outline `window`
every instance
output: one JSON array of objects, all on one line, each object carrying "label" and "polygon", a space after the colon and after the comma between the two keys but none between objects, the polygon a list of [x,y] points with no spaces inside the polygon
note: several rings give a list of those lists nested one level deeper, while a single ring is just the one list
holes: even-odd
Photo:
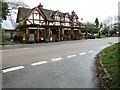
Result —
[{"label": "window", "polygon": [[55,20],[60,21],[60,16],[55,16]]},{"label": "window", "polygon": [[60,21],[60,16],[59,12],[56,12],[55,16],[55,20]]},{"label": "window", "polygon": [[65,16],[65,21],[68,22],[70,21],[68,15]]},{"label": "window", "polygon": [[55,16],[55,20],[60,21],[60,16]]},{"label": "window", "polygon": [[38,14],[39,13],[35,13],[36,17]]},{"label": "window", "polygon": [[73,22],[77,23],[75,22],[77,21],[76,18],[73,18]]}]

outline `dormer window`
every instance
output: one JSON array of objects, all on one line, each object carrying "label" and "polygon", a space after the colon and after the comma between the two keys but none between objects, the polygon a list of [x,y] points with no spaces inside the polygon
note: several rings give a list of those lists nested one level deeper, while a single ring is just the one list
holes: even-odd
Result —
[{"label": "dormer window", "polygon": [[50,14],[51,18],[53,15],[52,11]]},{"label": "dormer window", "polygon": [[55,19],[56,21],[60,21],[60,14],[58,10],[55,14]]},{"label": "dormer window", "polygon": [[60,21],[60,16],[55,16],[55,20],[57,21]]},{"label": "dormer window", "polygon": [[69,22],[70,21],[69,18],[68,14],[66,14],[65,19],[66,22]]},{"label": "dormer window", "polygon": [[73,18],[73,22],[77,23],[75,22],[77,22],[76,17],[75,15]]}]

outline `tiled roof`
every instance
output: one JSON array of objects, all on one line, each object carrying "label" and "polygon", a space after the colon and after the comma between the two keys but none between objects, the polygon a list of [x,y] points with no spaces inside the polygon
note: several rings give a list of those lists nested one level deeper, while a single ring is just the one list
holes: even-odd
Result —
[{"label": "tiled roof", "polygon": [[[26,19],[24,18],[31,12],[33,12],[31,11],[35,9],[34,8],[32,9],[24,8],[20,8],[18,9],[17,22],[21,21]],[[45,14],[45,18],[46,17],[48,21],[55,21],[54,17],[55,19],[55,16],[54,16],[57,11],[45,9],[40,7],[37,8],[43,13],[44,16]],[[61,21],[65,22],[65,16],[67,13],[60,12],[61,16]],[[78,17],[75,13],[75,15],[71,15],[68,13],[70,15],[68,15],[70,19],[70,23],[71,22],[73,21],[73,17],[76,15],[77,19]]]},{"label": "tiled roof", "polygon": [[18,22],[24,20],[25,18],[31,10],[31,9],[26,8],[22,7],[21,6],[18,10],[17,21],[15,22]]},{"label": "tiled roof", "polygon": [[[57,11],[45,9],[43,8],[39,8],[45,15],[49,21],[55,21],[54,17],[56,16],[54,16]],[[61,20],[64,21],[66,19],[64,19],[66,14],[68,13],[59,12],[61,13]]]},{"label": "tiled roof", "polygon": [[54,15],[56,11],[44,9],[45,8],[39,8],[44,14],[47,18],[47,20],[52,21],[54,21]]}]

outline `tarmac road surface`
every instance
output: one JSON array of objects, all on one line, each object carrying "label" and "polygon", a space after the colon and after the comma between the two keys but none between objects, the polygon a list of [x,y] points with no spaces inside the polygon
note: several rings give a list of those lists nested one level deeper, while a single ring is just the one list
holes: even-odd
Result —
[{"label": "tarmac road surface", "polygon": [[2,87],[5,88],[98,88],[98,84],[95,74],[96,76],[95,67],[95,59],[94,59],[97,53],[104,48],[113,44],[117,42],[118,42],[118,38],[114,36],[114,38],[94,39],[85,40],[69,41],[60,42],[52,43],[47,44],[45,43],[36,44],[19,46],[19,45],[15,47],[13,46],[4,46],[4,50],[2,50],[2,74],[3,72],[2,79]]}]

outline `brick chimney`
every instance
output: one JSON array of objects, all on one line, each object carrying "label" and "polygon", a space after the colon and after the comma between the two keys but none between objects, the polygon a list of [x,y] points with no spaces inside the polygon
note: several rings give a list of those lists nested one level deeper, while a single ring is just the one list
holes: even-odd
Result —
[{"label": "brick chimney", "polygon": [[75,14],[74,10],[70,13],[73,15]]},{"label": "brick chimney", "polygon": [[37,6],[40,8],[44,7],[43,6],[41,3]]}]

